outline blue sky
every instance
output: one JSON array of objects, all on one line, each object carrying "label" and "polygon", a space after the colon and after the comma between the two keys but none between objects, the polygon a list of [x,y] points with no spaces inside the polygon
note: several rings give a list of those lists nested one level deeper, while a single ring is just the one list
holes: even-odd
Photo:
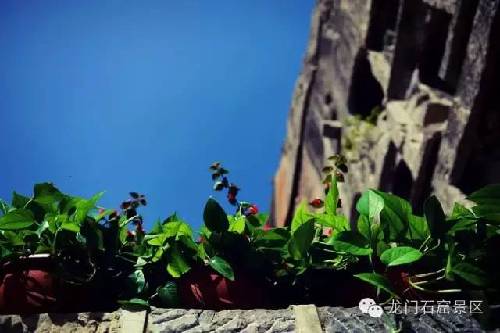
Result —
[{"label": "blue sky", "polygon": [[102,206],[114,208],[133,190],[147,195],[150,204],[141,211],[149,226],[158,217],[164,218],[175,211],[196,228],[201,224],[203,204],[212,193],[208,165],[218,159],[231,171],[231,179],[242,188],[240,199],[252,201],[265,210],[269,209],[272,190],[271,181],[278,164],[294,84],[300,70],[308,36],[313,0],[196,0],[129,1],[125,0],[55,1],[2,0],[0,5],[0,139],[2,150],[0,168],[0,197],[10,200],[12,190],[30,195],[34,182],[52,181],[64,192],[86,197],[105,189]]}]

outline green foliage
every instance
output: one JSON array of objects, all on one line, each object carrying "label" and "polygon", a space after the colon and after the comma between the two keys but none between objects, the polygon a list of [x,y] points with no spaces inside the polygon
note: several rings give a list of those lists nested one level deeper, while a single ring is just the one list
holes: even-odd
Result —
[{"label": "green foliage", "polygon": [[364,256],[372,254],[373,250],[370,247],[369,241],[364,237],[360,234],[353,231],[342,231],[332,238],[330,242],[333,246],[338,252],[351,254],[357,256]]},{"label": "green foliage", "polygon": [[29,210],[25,209],[16,209],[6,213],[4,216],[0,217],[0,230],[20,230],[28,228],[34,224],[35,224],[33,213]]},{"label": "green foliage", "polygon": [[405,246],[398,247],[392,248],[385,250],[380,257],[380,261],[390,267],[399,265],[408,264],[418,261],[423,255],[420,251],[411,247]]},{"label": "green foliage", "polygon": [[229,263],[220,257],[218,256],[214,256],[209,260],[209,264],[212,268],[223,276],[227,278],[232,281],[234,280],[234,272],[232,268]]},{"label": "green foliage", "polygon": [[[447,216],[437,198],[432,196],[424,203],[423,216],[415,215],[409,202],[395,195],[371,189],[363,193],[355,206],[359,216],[357,223],[351,223],[341,212],[340,190],[347,171],[346,159],[338,155],[330,158],[324,170],[325,197],[301,203],[296,209],[288,227],[270,228],[267,214],[259,212],[256,205],[236,198],[239,188],[228,180],[229,171],[216,162],[210,168],[216,192],[227,190],[227,200],[236,210],[229,215],[214,198],[209,198],[203,212],[204,224],[198,233],[199,239],[195,240],[191,227],[176,214],[155,222],[149,232],[142,229],[143,221],[137,210],[147,204],[144,196],[131,191],[131,198],[123,202],[119,212],[96,206],[103,192],[87,199],[64,194],[49,182],[35,185],[33,195],[29,197],[14,192],[10,204],[0,199],[0,255],[3,262],[36,253],[49,253],[61,268],[61,278],[73,283],[89,283],[98,278],[105,280],[119,305],[134,308],[145,308],[150,305],[174,307],[179,305],[177,282],[193,268],[204,266],[228,280],[237,279],[240,271],[249,272],[271,286],[284,286],[288,288],[300,288],[306,293],[315,286],[314,273],[327,271],[332,272],[343,271],[375,288],[380,296],[405,297],[408,290],[436,293],[455,291],[481,290],[488,293],[498,293],[500,278],[497,269],[500,234],[500,185],[490,185],[470,195],[468,199],[476,203],[470,208],[456,203],[451,213]],[[403,282],[406,290],[398,289]],[[75,261],[88,264],[74,265]]]},{"label": "green foliage", "polygon": [[396,294],[395,293],[392,288],[390,281],[384,276],[376,273],[360,273],[353,276],[368,283],[387,292],[392,295]]},{"label": "green foliage", "polygon": [[163,307],[170,308],[175,307],[179,305],[179,301],[178,290],[177,286],[173,281],[169,281],[163,286],[158,288],[157,294],[158,294],[159,301],[159,305]]},{"label": "green foliage", "polygon": [[219,231],[219,232],[227,230],[229,226],[229,222],[227,216],[222,207],[218,204],[216,200],[209,198],[205,206],[203,217],[206,227],[211,231]]}]

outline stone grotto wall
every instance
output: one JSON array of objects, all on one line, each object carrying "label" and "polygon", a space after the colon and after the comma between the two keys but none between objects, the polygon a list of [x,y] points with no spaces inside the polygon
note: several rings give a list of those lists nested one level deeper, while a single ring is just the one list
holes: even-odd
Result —
[{"label": "stone grotto wall", "polygon": [[[348,156],[350,173],[340,190],[345,214],[354,215],[353,203],[366,188],[378,188],[408,198],[418,213],[429,194],[436,194],[448,211],[454,201],[464,199],[466,195],[489,183],[500,182],[500,21],[499,0],[319,0],[313,13],[310,38],[302,72],[296,84],[288,120],[286,137],[279,166],[274,181],[272,216],[275,225],[285,225],[301,200],[324,196],[321,170],[326,158],[338,152]],[[381,112],[375,125],[365,120],[374,110]]]}]

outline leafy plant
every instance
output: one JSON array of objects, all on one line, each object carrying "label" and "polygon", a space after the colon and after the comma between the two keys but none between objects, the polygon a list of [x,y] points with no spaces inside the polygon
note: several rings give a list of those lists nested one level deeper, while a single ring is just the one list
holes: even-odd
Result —
[{"label": "leafy plant", "polygon": [[10,204],[0,199],[0,254],[2,262],[18,260],[30,255],[44,253],[50,255],[57,264],[57,274],[70,284],[106,284],[109,296],[114,302],[131,307],[146,307],[150,305],[172,307],[181,305],[178,288],[179,281],[194,268],[203,267],[231,281],[248,275],[265,289],[289,295],[288,302],[313,302],[318,294],[337,285],[337,279],[360,282],[372,287],[382,297],[417,298],[423,295],[435,297],[452,297],[480,291],[487,297],[497,297],[500,274],[497,268],[500,254],[500,185],[490,185],[467,197],[474,205],[468,208],[457,204],[447,216],[436,197],[431,197],[425,202],[423,216],[415,215],[409,202],[395,195],[372,189],[363,193],[355,206],[360,218],[350,223],[340,211],[339,183],[343,182],[348,170],[346,158],[337,155],[329,158],[329,164],[323,168],[325,195],[299,204],[288,227],[277,228],[269,226],[269,215],[260,212],[254,203],[239,200],[240,187],[229,181],[229,171],[219,163],[212,164],[210,168],[214,191],[224,193],[234,212],[229,215],[212,196],[207,200],[203,213],[203,224],[197,238],[188,223],[176,214],[155,222],[149,231],[144,230],[144,221],[138,210],[147,204],[145,196],[135,192],[130,192],[130,198],[122,202],[118,211],[97,206],[101,192],[88,199],[64,194],[49,182],[35,185],[32,197],[27,197],[14,192]]}]

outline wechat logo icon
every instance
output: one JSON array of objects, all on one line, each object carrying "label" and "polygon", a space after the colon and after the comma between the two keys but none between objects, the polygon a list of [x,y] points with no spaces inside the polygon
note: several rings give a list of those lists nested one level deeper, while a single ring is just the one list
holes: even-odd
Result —
[{"label": "wechat logo icon", "polygon": [[359,309],[360,309],[362,313],[363,313],[371,315],[369,316],[375,318],[380,318],[383,314],[384,312],[381,306],[377,305],[373,299],[369,298],[364,298],[366,299],[362,299],[359,303]]}]

